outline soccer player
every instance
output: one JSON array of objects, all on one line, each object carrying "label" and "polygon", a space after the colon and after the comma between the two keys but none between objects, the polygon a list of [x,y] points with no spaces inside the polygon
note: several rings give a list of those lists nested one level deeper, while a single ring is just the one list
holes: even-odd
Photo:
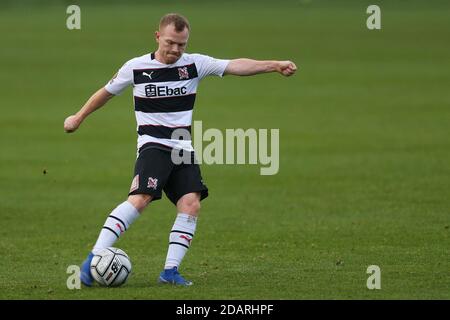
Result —
[{"label": "soccer player", "polygon": [[112,246],[139,216],[151,201],[160,200],[163,190],[178,212],[169,236],[169,245],[164,268],[159,277],[158,282],[188,286],[193,284],[178,273],[179,266],[190,246],[196,230],[197,219],[200,208],[200,201],[208,196],[208,190],[202,179],[199,166],[195,162],[176,164],[172,161],[171,151],[188,152],[194,157],[194,151],[190,140],[173,139],[172,133],[179,128],[190,130],[193,108],[199,81],[209,75],[223,76],[228,75],[248,76],[262,73],[277,72],[285,76],[291,76],[296,72],[297,66],[292,61],[259,61],[245,58],[229,60],[216,59],[206,55],[185,53],[190,31],[190,27],[186,18],[178,14],[167,14],[160,19],[159,30],[155,32],[158,50],[132,59],[122,66],[117,73],[105,86],[94,93],[79,111],[65,119],[64,128],[66,132],[74,132],[89,114],[101,107],[110,99],[131,85],[133,89],[135,114],[138,126],[137,130],[138,136],[137,143],[138,155],[135,166],[134,175],[127,200],[117,206],[108,216],[93,248],[81,267],[81,281],[84,285],[91,286],[93,281],[90,271],[90,263],[94,254],[104,248]]}]

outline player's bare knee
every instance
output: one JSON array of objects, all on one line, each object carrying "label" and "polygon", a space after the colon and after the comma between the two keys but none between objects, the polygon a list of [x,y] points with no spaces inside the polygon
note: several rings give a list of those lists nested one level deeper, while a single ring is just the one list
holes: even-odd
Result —
[{"label": "player's bare knee", "polygon": [[198,215],[201,205],[200,206],[200,201],[196,200],[185,203],[182,207],[182,212],[185,213],[192,215]]},{"label": "player's bare knee", "polygon": [[195,200],[191,202],[190,202],[188,206],[189,208],[188,213],[191,214],[198,214],[200,210],[201,206],[201,205],[199,200]]},{"label": "player's bare knee", "polygon": [[185,214],[197,215],[199,212],[201,207],[200,200],[200,196],[196,194],[190,194],[184,196],[179,200],[177,204],[178,210],[180,212],[187,213]]},{"label": "player's bare knee", "polygon": [[133,195],[129,196],[127,200],[140,212],[142,212],[147,206],[150,202],[151,202],[152,198],[150,195],[146,194],[135,194],[137,195]]}]

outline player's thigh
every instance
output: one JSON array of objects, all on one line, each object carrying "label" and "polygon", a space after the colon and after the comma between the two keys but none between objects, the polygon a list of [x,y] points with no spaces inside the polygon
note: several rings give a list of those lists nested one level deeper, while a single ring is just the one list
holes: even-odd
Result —
[{"label": "player's thigh", "polygon": [[208,187],[204,184],[198,164],[181,164],[179,165],[175,165],[164,188],[164,190],[167,196],[173,204],[177,205],[180,199],[184,196],[191,193],[199,193],[199,199],[192,196],[185,198],[187,201],[183,201],[184,204],[189,203],[191,204],[196,201],[200,201],[208,196]]}]

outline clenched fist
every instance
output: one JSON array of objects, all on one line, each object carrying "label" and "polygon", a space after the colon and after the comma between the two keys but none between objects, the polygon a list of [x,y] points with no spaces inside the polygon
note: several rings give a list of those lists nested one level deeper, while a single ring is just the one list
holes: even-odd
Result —
[{"label": "clenched fist", "polygon": [[64,128],[65,132],[70,133],[76,131],[82,121],[81,118],[76,115],[72,115],[68,117],[67,117],[64,122]]},{"label": "clenched fist", "polygon": [[285,76],[290,76],[294,74],[296,72],[297,68],[297,67],[293,62],[289,61],[279,61],[278,64],[277,68],[277,72],[278,72]]}]

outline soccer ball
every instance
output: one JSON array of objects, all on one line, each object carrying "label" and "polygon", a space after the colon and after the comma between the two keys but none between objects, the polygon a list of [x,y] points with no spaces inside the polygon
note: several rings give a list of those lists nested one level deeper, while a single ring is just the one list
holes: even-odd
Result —
[{"label": "soccer ball", "polygon": [[114,247],[110,247],[101,250],[99,253],[95,254],[91,262],[90,267],[91,274],[96,281],[98,283],[103,286],[117,287],[125,283],[131,271],[131,262],[127,254],[122,250]]}]

